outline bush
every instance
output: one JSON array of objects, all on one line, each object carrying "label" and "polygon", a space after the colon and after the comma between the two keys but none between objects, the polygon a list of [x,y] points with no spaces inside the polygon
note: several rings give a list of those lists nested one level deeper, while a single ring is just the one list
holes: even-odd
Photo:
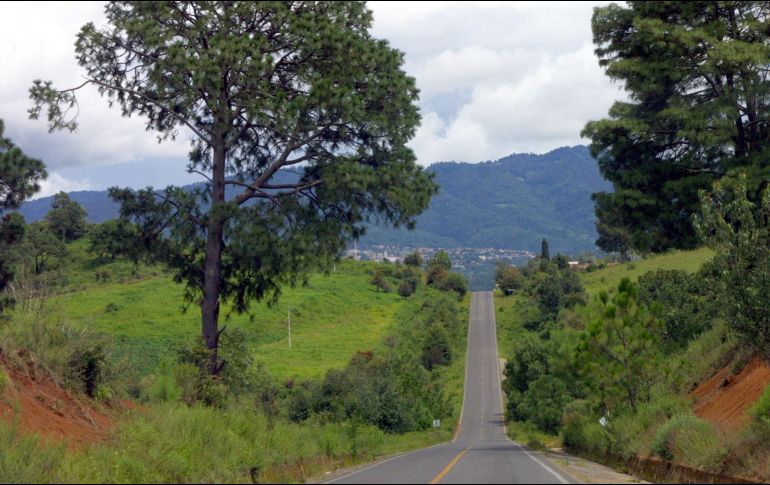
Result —
[{"label": "bush", "polygon": [[639,279],[639,302],[651,308],[664,323],[662,336],[665,344],[677,348],[681,348],[708,328],[714,315],[709,311],[709,306],[702,295],[698,283],[700,276],[696,277],[680,270],[659,270],[642,275]]},{"label": "bush", "polygon": [[452,351],[450,338],[445,328],[439,324],[433,324],[428,329],[426,334],[423,339],[421,346],[423,366],[430,371],[436,366],[449,364],[452,359]]},{"label": "bush", "polygon": [[679,414],[658,429],[650,451],[664,459],[680,461],[698,466],[705,467],[718,465],[718,455],[722,453],[719,447],[720,440],[713,425],[691,414]]},{"label": "bush", "polygon": [[383,271],[379,268],[374,271],[374,272],[370,283],[376,287],[377,289],[386,293],[390,292],[391,290],[390,284],[388,282]]},{"label": "bush", "polygon": [[767,386],[758,400],[750,410],[750,414],[757,423],[766,431],[770,431],[770,386]]},{"label": "bush", "polygon": [[407,255],[404,259],[404,264],[408,266],[416,267],[418,268],[422,266],[423,262],[423,257],[419,251],[415,251]]},{"label": "bush", "polygon": [[9,384],[10,380],[4,369],[0,366],[0,395],[4,392],[6,388]]},{"label": "bush", "polygon": [[466,279],[461,275],[457,273],[448,273],[446,277],[436,283],[435,287],[441,291],[451,291],[457,293],[458,299],[462,299],[468,291],[468,284]]},{"label": "bush", "polygon": [[401,297],[407,298],[414,294],[416,290],[417,284],[417,280],[412,278],[403,280],[399,286],[398,292]]},{"label": "bush", "polygon": [[0,483],[60,483],[69,481],[60,474],[65,455],[65,447],[42,443],[35,435],[23,435],[19,433],[16,423],[7,423],[0,420]]}]

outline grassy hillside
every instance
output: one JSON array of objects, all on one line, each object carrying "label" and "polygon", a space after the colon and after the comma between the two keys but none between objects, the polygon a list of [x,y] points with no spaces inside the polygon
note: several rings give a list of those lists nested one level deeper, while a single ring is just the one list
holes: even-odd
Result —
[{"label": "grassy hillside", "polygon": [[[249,315],[231,314],[223,307],[223,322],[231,336],[236,330],[245,336],[245,346],[233,345],[236,360],[217,378],[211,380],[177,353],[180,346],[192,344],[201,332],[198,308],[193,304],[183,312],[183,288],[160,268],[118,260],[101,260],[89,252],[86,240],[70,244],[66,260],[52,262],[42,276],[20,271],[18,305],[0,329],[0,440],[0,481],[123,482],[299,482],[336,468],[452,439],[462,404],[469,295],[459,301],[454,290],[440,291],[421,282],[409,298],[379,291],[371,283],[373,271],[380,271],[393,289],[408,276],[423,282],[426,276],[417,269],[383,263],[342,261],[328,274],[312,274],[305,285],[285,289],[277,305],[254,304]],[[77,393],[60,392],[72,401],[72,414],[59,403],[49,413],[56,423],[79,419],[85,402],[106,419],[106,426],[89,420],[83,425],[102,438],[85,443],[75,440],[79,428],[36,426],[47,421],[30,419],[29,411],[11,396],[50,396],[50,390],[36,388],[36,381],[18,378],[32,368],[55,387],[61,385]],[[100,366],[100,384],[91,400],[82,393],[90,362]],[[426,349],[448,345],[451,357],[426,364]],[[79,447],[49,446],[48,439],[78,441]],[[292,311],[292,349],[288,347],[287,312]],[[6,421],[14,413],[21,413],[22,428]],[[123,410],[127,398],[141,404],[135,411]],[[439,430],[429,425],[437,417],[443,421]],[[336,390],[331,396],[322,391],[330,386]]]},{"label": "grassy hillside", "polygon": [[681,270],[691,273],[695,272],[707,261],[713,256],[714,252],[706,247],[691,251],[673,251],[660,255],[653,255],[639,261],[611,266],[591,272],[579,273],[587,294],[592,296],[603,290],[615,289],[622,279],[627,277],[635,281],[642,275],[650,271],[660,270]]},{"label": "grassy hillside", "polygon": [[[380,293],[370,284],[372,263],[344,261],[330,275],[316,274],[310,277],[308,284],[286,289],[277,305],[271,306],[263,302],[252,306],[250,315],[231,314],[225,323],[230,328],[243,328],[257,359],[265,363],[269,372],[279,378],[302,377],[320,377],[329,368],[343,366],[357,350],[379,350],[384,331],[392,321],[399,307],[408,302],[394,293]],[[173,282],[170,277],[149,273],[130,279],[130,263],[118,263],[112,266],[122,267],[125,279],[103,283],[87,279],[96,273],[82,269],[70,273],[73,280],[72,290],[51,300],[57,310],[55,318],[62,317],[71,322],[88,322],[98,331],[114,337],[117,351],[131,362],[131,366],[144,372],[154,369],[162,359],[172,358],[177,345],[191,342],[200,330],[199,308],[192,306],[185,312],[183,306],[183,287]],[[287,313],[290,309],[292,320],[292,349],[288,348]],[[223,315],[227,315],[230,308],[223,308]]]},{"label": "grassy hillside", "polygon": [[[766,481],[770,475],[768,452],[770,393],[770,369],[755,346],[745,340],[732,321],[733,314],[720,303],[721,271],[699,271],[714,255],[713,251],[702,249],[691,251],[677,251],[579,274],[579,281],[569,269],[560,269],[552,262],[535,261],[524,272],[524,285],[514,296],[495,295],[500,355],[508,360],[504,384],[508,429],[515,439],[534,446],[560,447],[597,461],[618,464],[637,456],[654,456],[709,472]],[[597,296],[602,289],[609,293],[604,304]],[[639,285],[620,283],[625,278]]]}]

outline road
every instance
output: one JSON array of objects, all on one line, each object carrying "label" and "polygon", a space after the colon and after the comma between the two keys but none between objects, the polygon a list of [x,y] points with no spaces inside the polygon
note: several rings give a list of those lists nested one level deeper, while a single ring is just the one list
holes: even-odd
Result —
[{"label": "road", "polygon": [[380,462],[326,483],[502,483],[506,484],[525,483],[578,483],[572,478],[566,476],[545,458],[512,442],[507,438],[504,425],[502,399],[493,298],[491,292],[476,292],[472,294],[465,382],[465,393],[459,433],[453,442],[423,449]]}]

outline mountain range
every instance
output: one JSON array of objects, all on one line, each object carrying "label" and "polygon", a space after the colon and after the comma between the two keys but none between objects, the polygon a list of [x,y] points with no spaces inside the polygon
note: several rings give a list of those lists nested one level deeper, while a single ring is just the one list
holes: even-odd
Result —
[{"label": "mountain range", "polygon": [[[424,213],[418,217],[416,230],[411,231],[371,225],[359,245],[391,245],[417,247],[440,247],[501,248],[539,251],[542,239],[547,238],[552,252],[574,253],[595,249],[595,218],[591,196],[593,192],[612,189],[610,184],[602,179],[596,163],[585,146],[559,148],[544,154],[513,154],[498,160],[478,163],[440,162],[428,167],[441,189]],[[70,197],[85,208],[90,222],[98,223],[117,217],[119,208],[108,196],[106,191],[80,191],[69,193]],[[50,208],[52,196],[25,202],[20,211],[28,222],[41,220]]]}]

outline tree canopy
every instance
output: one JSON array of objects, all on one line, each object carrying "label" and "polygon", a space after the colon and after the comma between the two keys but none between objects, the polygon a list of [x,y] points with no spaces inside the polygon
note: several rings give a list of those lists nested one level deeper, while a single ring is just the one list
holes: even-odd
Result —
[{"label": "tree canopy", "polygon": [[34,104],[29,114],[35,119],[46,109],[50,129],[75,129],[78,121],[69,115],[81,86],[93,85],[126,115],[142,115],[161,140],[189,134],[193,143],[187,171],[200,175],[206,181],[192,192],[173,187],[140,190],[112,189],[111,196],[122,204],[121,217],[138,225],[140,239],[153,256],[176,270],[176,280],[186,283],[188,300],[201,302],[203,340],[211,354],[210,373],[218,373],[222,365],[217,356],[220,304],[229,300],[236,311],[247,311],[250,300],[278,297],[281,285],[294,283],[311,269],[332,262],[351,239],[362,236],[364,223],[374,218],[391,225],[413,227],[415,216],[425,209],[436,188],[431,176],[416,164],[413,152],[406,146],[419,122],[416,82],[402,71],[403,54],[371,36],[372,12],[361,2],[109,2],[104,9],[108,26],[84,25],[76,39],[77,62],[85,69],[86,79],[78,88],[58,90],[48,81],[35,81],[30,91]]},{"label": "tree canopy", "polygon": [[51,206],[51,210],[45,215],[45,221],[50,231],[57,235],[62,241],[69,242],[79,239],[85,234],[87,223],[86,219],[87,215],[82,206],[73,200],[64,192],[60,192],[55,195]]},{"label": "tree canopy", "polygon": [[[18,213],[5,213],[5,211],[17,209],[22,202],[40,189],[39,182],[47,177],[44,165],[41,161],[27,156],[9,139],[3,137],[4,129],[4,123],[0,119],[0,294],[4,290],[13,277],[13,266],[11,256],[11,249],[22,237],[24,233],[24,220]],[[0,314],[6,306],[12,303],[9,299],[0,295]]]},{"label": "tree canopy", "polygon": [[623,83],[629,100],[616,102],[610,110],[608,118],[588,123],[582,134],[591,139],[591,152],[598,160],[601,172],[614,186],[614,193],[603,192],[594,194],[600,237],[597,243],[604,250],[625,252],[631,247],[644,251],[662,251],[672,247],[689,248],[699,244],[689,216],[698,210],[698,192],[737,167],[743,167],[757,183],[767,179],[770,132],[768,66],[770,62],[770,6],[765,2],[632,2],[624,6],[613,4],[595,9],[591,25],[599,63],[610,78]]}]

